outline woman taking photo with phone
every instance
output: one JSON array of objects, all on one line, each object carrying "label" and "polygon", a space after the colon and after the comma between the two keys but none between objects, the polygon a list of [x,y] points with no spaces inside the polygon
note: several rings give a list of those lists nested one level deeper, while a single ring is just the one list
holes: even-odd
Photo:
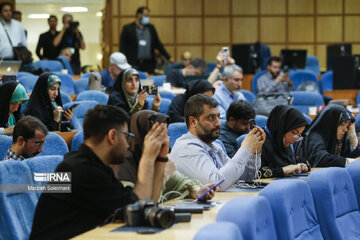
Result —
[{"label": "woman taking photo with phone", "polygon": [[297,173],[306,172],[310,169],[305,162],[295,157],[293,145],[296,142],[300,141],[303,137],[301,135],[308,123],[305,117],[300,111],[293,107],[285,105],[278,105],[271,111],[265,128],[266,138],[265,143],[263,144],[261,157],[262,161],[262,165],[260,170],[263,178],[272,177],[280,177],[289,176]]},{"label": "woman taking photo with phone", "polygon": [[69,121],[73,116],[73,109],[63,110],[61,97],[60,90],[61,81],[57,75],[52,73],[47,72],[40,75],[35,85],[26,108],[25,115],[31,115],[38,118],[40,120],[46,125],[49,131],[61,131],[61,121],[64,120]]},{"label": "woman taking photo with phone", "polygon": [[15,81],[8,81],[0,86],[0,134],[12,135],[14,127],[17,121],[21,119],[24,116],[21,112],[21,104],[29,99],[23,86],[19,82]]},{"label": "woman taking photo with phone", "polygon": [[[147,109],[148,105],[146,100],[149,95],[148,93],[141,89],[139,74],[135,68],[129,68],[124,70],[119,74],[111,91],[109,96],[108,105],[114,105],[120,107],[130,114],[130,115],[143,109]],[[151,109],[155,111],[159,111],[159,107],[161,103],[161,96],[157,93],[153,101]]]}]

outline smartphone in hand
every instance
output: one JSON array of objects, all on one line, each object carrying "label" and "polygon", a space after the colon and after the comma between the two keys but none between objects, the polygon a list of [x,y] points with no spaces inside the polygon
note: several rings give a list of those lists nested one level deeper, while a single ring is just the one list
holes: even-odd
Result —
[{"label": "smartphone in hand", "polygon": [[72,110],[78,106],[79,104],[80,103],[76,103],[74,104],[70,107],[66,110]]},{"label": "smartphone in hand", "polygon": [[221,180],[214,185],[202,194],[197,199],[197,201],[202,201],[203,199],[207,194],[208,193],[212,190],[213,190],[217,187],[226,180],[224,179]]},{"label": "smartphone in hand", "polygon": [[255,121],[255,119],[250,119],[249,122],[250,130],[252,130],[256,124]]}]

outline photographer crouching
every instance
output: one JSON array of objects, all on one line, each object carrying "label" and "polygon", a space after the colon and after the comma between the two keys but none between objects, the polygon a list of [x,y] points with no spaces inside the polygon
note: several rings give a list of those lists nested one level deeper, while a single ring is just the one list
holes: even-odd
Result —
[{"label": "photographer crouching", "polygon": [[85,43],[82,35],[79,29],[79,22],[73,20],[73,16],[70,14],[64,14],[62,18],[63,25],[63,29],[59,33],[53,40],[53,45],[62,49],[67,48],[71,48],[73,56],[71,62],[71,67],[75,75],[76,74],[80,74],[80,66],[81,68],[79,49],[85,49]]}]

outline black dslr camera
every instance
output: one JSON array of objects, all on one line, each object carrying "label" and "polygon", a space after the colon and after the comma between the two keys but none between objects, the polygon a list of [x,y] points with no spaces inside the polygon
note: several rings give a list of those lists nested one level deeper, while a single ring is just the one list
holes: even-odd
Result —
[{"label": "black dslr camera", "polygon": [[161,228],[168,228],[172,226],[175,220],[175,214],[173,209],[167,208],[160,208],[154,204],[153,200],[147,199],[142,199],[134,203],[127,205],[124,212],[124,217],[125,221],[128,226],[149,226]]},{"label": "black dslr camera", "polygon": [[72,29],[74,29],[78,27],[79,27],[79,22],[77,21],[70,21],[69,23],[69,27]]}]

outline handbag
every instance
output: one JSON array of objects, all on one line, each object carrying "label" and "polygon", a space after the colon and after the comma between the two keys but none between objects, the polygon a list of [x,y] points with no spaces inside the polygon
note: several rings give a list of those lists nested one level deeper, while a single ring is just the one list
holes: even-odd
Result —
[{"label": "handbag", "polygon": [[33,61],[32,54],[25,46],[20,46],[14,47],[11,40],[5,27],[5,25],[3,21],[1,21],[2,24],[5,32],[9,41],[11,46],[13,47],[14,59],[14,60],[18,60],[22,61],[23,64],[29,63]]},{"label": "handbag", "polygon": [[253,107],[255,111],[256,115],[262,115],[269,116],[273,108],[278,105],[290,105],[293,99],[293,96],[288,92],[284,93],[261,93],[256,96]]}]

